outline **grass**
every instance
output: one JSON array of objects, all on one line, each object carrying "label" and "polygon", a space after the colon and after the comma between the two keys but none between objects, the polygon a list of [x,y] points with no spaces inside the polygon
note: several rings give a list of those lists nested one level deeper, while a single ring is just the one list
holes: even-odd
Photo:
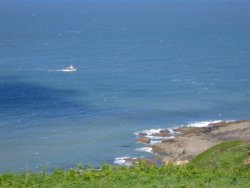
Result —
[{"label": "grass", "polygon": [[211,148],[199,155],[191,161],[191,165],[192,165],[198,168],[214,169],[216,169],[214,168],[231,170],[232,169],[244,167],[244,159],[246,159],[249,146],[241,141],[232,141],[228,142],[225,142],[217,145]]},{"label": "grass", "polygon": [[26,188],[46,188],[48,187],[59,188],[63,187],[68,188],[94,188],[98,187],[103,188],[143,188],[147,187],[158,188],[178,187],[182,188],[205,187],[242,187],[250,188],[250,167],[243,164],[243,162],[247,155],[248,146],[240,141],[235,141],[231,142],[226,142],[215,146],[193,159],[189,165],[183,166],[177,166],[171,165],[165,166],[147,165],[142,162],[130,168],[117,166],[105,165],[99,170],[92,168],[77,167],[73,169],[65,171],[61,170],[55,170],[52,174],[46,174],[45,170],[40,173],[28,173],[28,172],[20,174],[10,173],[11,174],[5,173],[0,175],[0,187],[3,188],[11,187]]}]

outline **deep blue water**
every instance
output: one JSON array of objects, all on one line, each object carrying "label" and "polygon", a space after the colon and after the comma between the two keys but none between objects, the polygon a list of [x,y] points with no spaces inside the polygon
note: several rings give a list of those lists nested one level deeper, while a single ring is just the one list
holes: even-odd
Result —
[{"label": "deep blue water", "polygon": [[[135,143],[134,131],[152,128],[166,128],[199,121],[250,119],[250,1],[196,0],[159,0],[151,1],[143,0],[125,1],[121,0],[83,1],[5,0],[0,0],[0,156],[0,171],[38,170],[45,166],[49,168],[69,168],[81,163],[99,165],[103,162],[113,163],[115,157],[125,156],[138,157],[148,155],[134,150],[141,146]],[[74,73],[57,72],[52,70],[63,68],[71,64],[79,70]]]}]

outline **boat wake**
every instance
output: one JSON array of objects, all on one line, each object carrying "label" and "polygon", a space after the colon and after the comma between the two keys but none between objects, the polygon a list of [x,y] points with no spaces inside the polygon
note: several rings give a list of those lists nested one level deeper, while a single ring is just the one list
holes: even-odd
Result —
[{"label": "boat wake", "polygon": [[78,70],[72,65],[69,66],[63,69],[61,69],[49,70],[49,72],[75,72]]}]

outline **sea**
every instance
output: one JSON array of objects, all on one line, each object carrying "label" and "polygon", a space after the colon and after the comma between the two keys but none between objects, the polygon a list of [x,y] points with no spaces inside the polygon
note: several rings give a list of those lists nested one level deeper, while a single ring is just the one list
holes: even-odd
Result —
[{"label": "sea", "polygon": [[[123,157],[151,157],[152,153],[146,152],[136,140],[138,131],[171,128],[193,124],[199,126],[206,122],[250,119],[250,0],[102,0],[0,0],[0,172],[40,171],[42,169],[66,169],[81,165],[89,165],[97,167],[105,163],[112,164]],[[65,72],[61,70],[72,64],[77,70],[76,72]]]}]

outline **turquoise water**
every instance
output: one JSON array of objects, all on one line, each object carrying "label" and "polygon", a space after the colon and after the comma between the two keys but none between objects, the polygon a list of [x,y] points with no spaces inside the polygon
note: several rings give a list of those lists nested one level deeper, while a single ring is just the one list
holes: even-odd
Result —
[{"label": "turquoise water", "polygon": [[[190,0],[170,1],[148,1],[144,0],[118,1],[105,0],[101,1],[41,1],[2,0],[0,4],[0,159],[0,171],[40,170],[43,166],[67,168],[80,164],[90,164],[98,166],[103,162],[113,163],[115,158],[123,156],[138,157],[150,155],[136,150],[141,145],[136,143],[135,131],[153,128],[166,128],[201,121],[249,119],[250,101],[250,1],[195,1]],[[62,69],[71,64],[77,68],[77,72],[67,73],[52,70]]]}]

